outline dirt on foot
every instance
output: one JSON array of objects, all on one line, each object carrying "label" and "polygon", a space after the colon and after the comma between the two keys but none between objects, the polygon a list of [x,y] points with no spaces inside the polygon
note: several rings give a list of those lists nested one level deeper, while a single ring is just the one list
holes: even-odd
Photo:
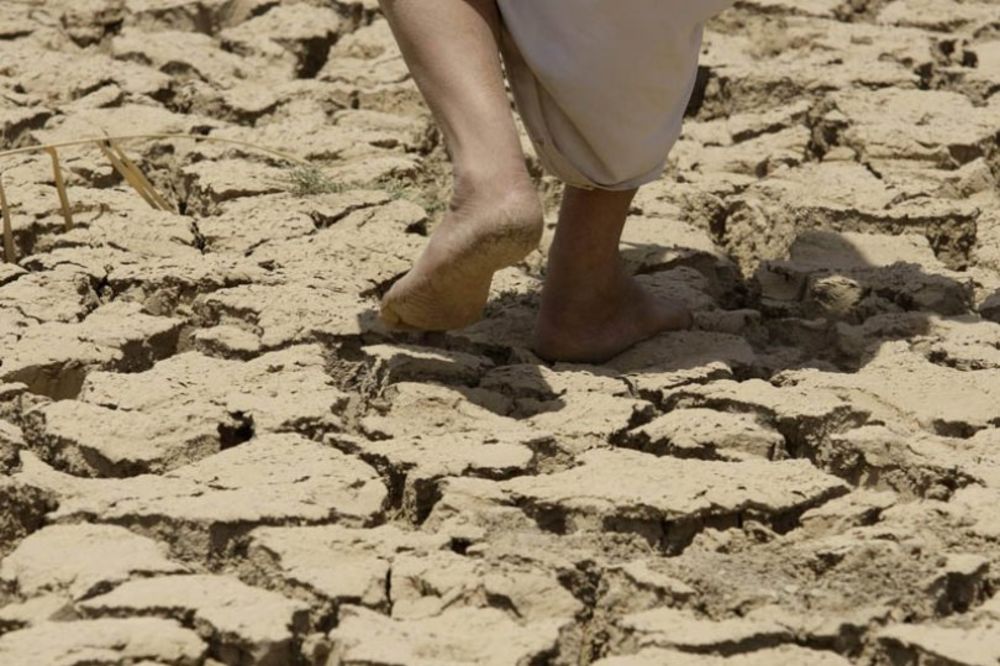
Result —
[{"label": "dirt on foot", "polygon": [[693,328],[662,333],[600,365],[543,362],[530,350],[559,189],[528,153],[547,219],[541,247],[476,286],[470,313],[488,296],[481,322],[441,334],[391,332],[378,318],[382,298],[400,309],[406,274],[444,218],[449,197],[445,151],[373,0],[21,0],[0,3],[0,150],[112,134],[186,133],[261,144],[303,156],[321,170],[298,169],[250,147],[170,138],[121,144],[170,205],[153,211],[92,146],[59,149],[72,223],[68,229],[47,153],[0,158],[16,261],[0,264],[0,663],[33,666],[101,664],[380,666],[439,663],[742,666],[996,666],[1000,661],[1000,63],[997,0],[746,0],[708,25],[698,88],[666,176],[639,193],[621,245],[625,266],[647,293],[682,303],[695,315]]},{"label": "dirt on foot", "polygon": [[537,248],[543,231],[542,211],[537,197],[528,184],[510,189],[500,183],[495,196],[481,193],[471,196],[461,195],[454,198],[444,218],[435,229],[426,248],[408,273],[392,286],[381,302],[380,317],[392,329],[431,331],[447,331],[462,328],[478,321],[488,300],[494,275],[498,271],[516,264]]},{"label": "dirt on foot", "polygon": [[693,313],[681,300],[652,293],[633,276],[621,270],[612,288],[607,290],[591,285],[572,283],[567,287],[572,291],[562,292],[553,286],[551,280],[546,284],[535,332],[534,352],[545,361],[598,364],[607,362],[638,343],[663,333],[688,329],[693,325]]}]

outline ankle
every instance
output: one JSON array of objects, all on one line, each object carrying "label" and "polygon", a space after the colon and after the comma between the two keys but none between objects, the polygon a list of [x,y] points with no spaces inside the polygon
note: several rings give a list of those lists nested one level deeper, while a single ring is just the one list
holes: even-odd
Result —
[{"label": "ankle", "polygon": [[484,168],[455,167],[453,172],[454,196],[456,201],[480,199],[497,199],[509,194],[525,197],[537,198],[537,193],[527,172],[522,163],[517,165],[494,165]]},{"label": "ankle", "polygon": [[[550,253],[545,282],[545,292],[559,295],[559,302],[568,301],[571,307],[597,306],[616,301],[628,288],[628,284],[632,279],[622,264],[618,255],[603,259],[593,257],[569,256],[554,256]],[[579,287],[586,284],[585,290]]]},{"label": "ankle", "polygon": [[513,234],[523,239],[524,244],[534,247],[540,242],[544,226],[543,213],[540,197],[526,174],[504,173],[489,178],[465,176],[456,176],[451,206],[454,219],[466,223],[472,220],[484,220],[497,234]]},{"label": "ankle", "polygon": [[625,303],[629,289],[619,278],[611,277],[596,280],[591,277],[580,276],[574,279],[570,275],[557,280],[547,276],[541,299],[539,323],[543,327],[552,327],[598,325],[615,318]]}]

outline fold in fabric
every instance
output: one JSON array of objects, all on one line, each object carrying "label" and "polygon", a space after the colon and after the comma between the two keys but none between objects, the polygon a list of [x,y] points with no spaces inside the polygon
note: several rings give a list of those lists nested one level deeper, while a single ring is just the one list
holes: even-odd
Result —
[{"label": "fold in fabric", "polygon": [[661,177],[670,150],[680,134],[684,114],[694,87],[704,22],[735,0],[498,0],[504,24],[501,47],[516,105],[544,167],[568,184],[589,189],[630,189]]}]

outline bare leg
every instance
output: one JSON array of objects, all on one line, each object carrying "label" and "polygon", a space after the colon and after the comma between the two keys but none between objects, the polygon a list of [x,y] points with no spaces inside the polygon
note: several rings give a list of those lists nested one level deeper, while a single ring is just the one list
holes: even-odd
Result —
[{"label": "bare leg", "polygon": [[392,287],[383,300],[381,316],[388,325],[438,331],[464,327],[480,318],[494,272],[517,262],[537,246],[542,230],[542,214],[539,201],[525,167],[524,158],[505,90],[499,56],[498,35],[500,20],[496,0],[379,0],[411,72],[441,128],[452,160],[455,180],[454,197],[443,221],[434,231],[428,246],[411,271]]},{"label": "bare leg", "polygon": [[563,199],[559,222],[550,252],[539,320],[536,332],[536,352],[545,359],[575,362],[604,362],[640,341],[663,331],[688,328],[692,325],[692,315],[682,303],[660,300],[647,292],[623,268],[619,253],[620,237],[635,190],[617,192],[596,190],[589,191],[567,186]]}]

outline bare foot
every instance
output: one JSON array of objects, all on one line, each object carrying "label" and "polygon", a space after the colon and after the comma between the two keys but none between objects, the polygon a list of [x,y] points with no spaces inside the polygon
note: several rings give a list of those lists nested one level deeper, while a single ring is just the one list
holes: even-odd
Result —
[{"label": "bare foot", "polygon": [[510,186],[495,181],[479,187],[458,186],[449,211],[432,234],[428,245],[411,270],[392,287],[382,300],[380,317],[391,328],[442,331],[465,327],[478,320],[486,303],[493,274],[500,269],[515,264],[539,245],[543,226],[541,206],[536,192],[526,180]]},{"label": "bare foot", "polygon": [[541,358],[551,361],[586,363],[603,363],[638,343],[661,332],[688,329],[693,325],[693,317],[689,309],[678,301],[660,299],[650,293],[631,276],[622,271],[613,287],[604,290],[592,289],[582,286],[566,293],[554,293],[547,284],[535,335],[535,351]]}]

